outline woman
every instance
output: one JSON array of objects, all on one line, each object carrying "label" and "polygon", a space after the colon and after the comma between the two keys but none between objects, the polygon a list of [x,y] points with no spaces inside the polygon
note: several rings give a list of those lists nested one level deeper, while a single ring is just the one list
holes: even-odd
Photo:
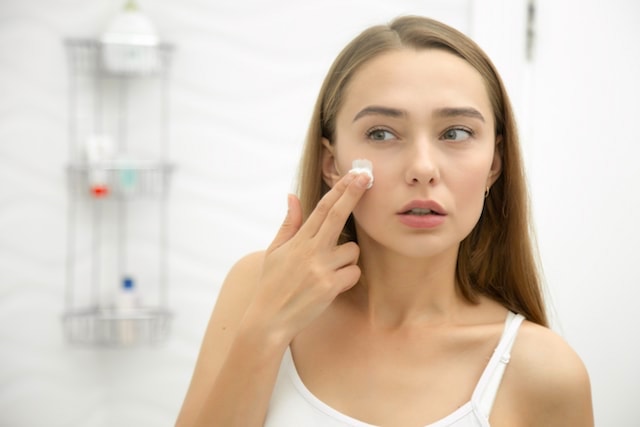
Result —
[{"label": "woman", "polygon": [[[225,280],[207,330],[191,384],[177,423],[181,426],[489,426],[593,426],[589,379],[582,361],[565,342],[549,330],[530,238],[527,197],[513,114],[504,87],[491,62],[477,45],[459,32],[433,20],[417,17],[402,17],[387,26],[376,26],[363,32],[343,50],[328,73],[314,111],[301,166],[299,198],[290,195],[287,217],[268,250],[240,259]],[[374,184],[367,175],[348,172],[354,160],[365,158],[373,164]]]}]

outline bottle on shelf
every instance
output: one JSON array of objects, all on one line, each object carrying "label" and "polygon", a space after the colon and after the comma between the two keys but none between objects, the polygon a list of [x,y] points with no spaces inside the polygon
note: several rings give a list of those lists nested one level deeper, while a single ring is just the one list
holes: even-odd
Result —
[{"label": "bottle on shelf", "polygon": [[134,279],[128,276],[125,276],[122,281],[120,291],[116,303],[116,310],[123,312],[130,312],[140,308],[140,297],[136,288]]},{"label": "bottle on shelf", "polygon": [[111,22],[102,36],[101,41],[103,48],[103,62],[106,69],[117,74],[138,74],[151,73],[158,70],[160,66],[160,60],[157,49],[159,42],[155,27],[149,18],[140,9],[134,0],[129,0],[120,12]]},{"label": "bottle on shelf", "polygon": [[110,195],[109,174],[108,166],[113,156],[113,144],[110,138],[106,135],[92,135],[88,138],[86,148],[87,174],[90,192],[95,198],[102,198]]},{"label": "bottle on shelf", "polygon": [[122,345],[130,345],[136,342],[138,338],[138,332],[136,318],[135,320],[136,311],[140,306],[140,299],[135,285],[135,281],[130,277],[124,277],[121,286],[120,291],[116,303],[116,308],[119,319],[119,343]]}]

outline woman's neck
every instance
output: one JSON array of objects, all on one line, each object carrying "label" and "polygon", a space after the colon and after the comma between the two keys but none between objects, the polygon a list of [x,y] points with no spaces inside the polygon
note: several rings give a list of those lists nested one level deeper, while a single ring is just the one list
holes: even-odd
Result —
[{"label": "woman's neck", "polygon": [[345,295],[366,315],[369,323],[376,328],[395,329],[418,322],[423,325],[427,322],[434,325],[451,322],[460,307],[469,303],[460,294],[455,284],[455,272],[457,260],[457,247],[450,250],[428,259],[409,258],[390,251],[368,250],[361,253],[359,264],[362,270],[361,281]]}]

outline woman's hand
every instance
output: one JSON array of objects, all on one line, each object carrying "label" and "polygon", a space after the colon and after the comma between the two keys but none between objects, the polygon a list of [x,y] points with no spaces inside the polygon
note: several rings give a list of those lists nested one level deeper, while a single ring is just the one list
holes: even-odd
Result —
[{"label": "woman's hand", "polygon": [[336,297],[356,284],[361,273],[357,263],[360,248],[353,241],[337,246],[337,241],[349,216],[366,190],[369,179],[366,175],[349,173],[342,178],[320,201],[305,223],[302,226],[302,212],[298,198],[290,194],[287,216],[278,233],[266,252],[263,267],[256,294],[245,315],[245,320],[253,327],[265,328],[283,341],[287,346],[297,333],[323,312]]}]

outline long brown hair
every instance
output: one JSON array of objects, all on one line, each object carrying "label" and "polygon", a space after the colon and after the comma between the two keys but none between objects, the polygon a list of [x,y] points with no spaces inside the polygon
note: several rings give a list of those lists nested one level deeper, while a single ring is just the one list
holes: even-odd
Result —
[{"label": "long brown hair", "polygon": [[[456,271],[456,283],[462,295],[473,303],[481,293],[498,301],[510,310],[523,314],[529,321],[548,326],[539,270],[534,251],[528,196],[514,114],[503,83],[492,62],[477,44],[460,32],[440,22],[423,17],[409,16],[398,18],[388,25],[374,26],[364,31],[346,46],[333,63],[323,83],[313,112],[300,167],[298,186],[304,217],[308,216],[321,198],[329,189],[322,179],[321,161],[322,155],[322,137],[334,141],[336,116],[342,104],[346,86],[357,70],[366,62],[382,53],[403,48],[424,49],[443,49],[464,59],[480,73],[485,84],[494,115],[497,146],[502,162],[502,172],[488,194],[480,219],[469,235],[460,244]],[[345,226],[341,241],[357,240],[352,216]]]}]

